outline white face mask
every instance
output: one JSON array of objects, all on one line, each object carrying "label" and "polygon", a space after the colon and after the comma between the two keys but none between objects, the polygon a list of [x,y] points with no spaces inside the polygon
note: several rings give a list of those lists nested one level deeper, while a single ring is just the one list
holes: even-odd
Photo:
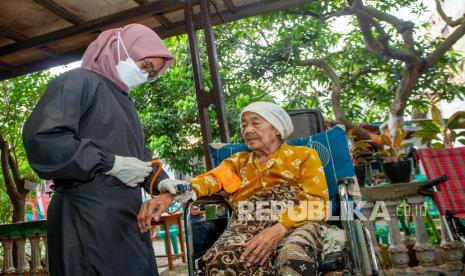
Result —
[{"label": "white face mask", "polygon": [[[121,38],[120,33],[118,33],[118,43],[117,47],[118,55],[118,63],[116,67],[117,72],[120,78],[128,87],[130,89],[137,85],[147,82],[149,73],[145,73],[141,71],[141,70],[137,65],[132,58],[130,58]],[[126,60],[122,61],[120,57],[120,50],[119,46],[120,42],[128,58]]]}]

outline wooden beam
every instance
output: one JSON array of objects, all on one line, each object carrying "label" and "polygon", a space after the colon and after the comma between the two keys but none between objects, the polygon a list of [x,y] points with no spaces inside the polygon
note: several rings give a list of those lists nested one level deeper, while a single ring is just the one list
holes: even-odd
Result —
[{"label": "wooden beam", "polygon": [[50,57],[55,58],[57,58],[59,55],[59,53],[55,52],[56,51],[50,49],[45,46],[40,46],[42,47],[38,47],[38,49]]},{"label": "wooden beam", "polygon": [[[130,14],[124,14],[118,13],[106,17],[99,20],[95,20],[41,36],[35,38],[31,41],[20,42],[0,47],[0,55],[10,54],[10,53],[24,49],[40,46],[58,39],[65,38],[79,33],[97,31],[108,22],[112,23],[127,19]],[[232,14],[227,11],[220,12],[224,21],[215,13],[210,15],[212,25],[216,25],[267,12],[271,12],[315,1],[316,0],[263,0],[249,5],[238,7],[236,13]],[[45,69],[78,60],[80,59],[85,49],[85,48],[71,52],[61,54],[54,59],[48,58],[16,66],[12,65],[15,70],[9,67],[8,71],[0,71],[0,80]],[[148,7],[142,6],[129,10],[132,15],[150,14],[169,12],[177,9],[182,6],[185,0],[165,0],[154,2],[149,6],[152,10],[148,11],[143,11]],[[183,21],[173,22],[172,29],[167,29],[163,27],[153,29],[163,38],[165,38],[181,34],[186,33],[186,27],[184,19]],[[198,20],[195,24],[195,29],[200,29]],[[193,4],[198,4],[198,0],[192,0]],[[154,3],[158,4],[158,10],[154,12],[156,8]],[[117,17],[123,15],[126,17],[120,18]],[[14,48],[19,46],[19,49]]]},{"label": "wooden beam", "polygon": [[233,13],[237,11],[237,7],[232,0],[223,0],[223,1],[230,12]]},{"label": "wooden beam", "polygon": [[[209,151],[208,145],[212,140],[212,132],[208,108],[209,104],[204,101],[207,99],[208,95],[204,88],[203,78],[198,39],[195,30],[192,7],[192,0],[186,0],[186,4],[184,8],[185,20],[187,29],[187,33],[189,41],[189,46],[191,55],[192,67],[196,91],[196,97],[200,124],[206,165],[209,170],[213,167]],[[193,275],[193,266],[189,263],[190,272],[189,270],[189,275]]]},{"label": "wooden beam", "polygon": [[[228,11],[222,11],[219,16],[216,12],[211,14],[210,13],[212,25],[219,25],[241,19],[265,13],[278,11],[295,6],[311,3],[316,0],[263,0],[247,5],[242,6],[238,6],[235,13],[231,13]],[[186,31],[185,21],[178,21],[173,23],[173,27],[169,29],[163,28],[156,28],[154,29],[160,37],[165,38],[182,34],[187,32]],[[200,24],[196,20],[195,28],[199,29]]]},{"label": "wooden beam", "polygon": [[40,60],[27,63],[16,66],[12,69],[11,67],[6,71],[0,72],[0,81],[10,78],[18,76],[23,75],[57,66],[70,63],[81,59],[84,52],[87,48],[80,48],[82,49],[75,50],[65,53],[60,54],[58,58],[47,58]]},{"label": "wooden beam", "polygon": [[93,20],[42,35],[23,41],[0,47],[0,56],[10,54],[17,51],[41,46],[52,42],[58,40],[82,33],[95,31],[106,26],[116,24],[126,20],[156,13],[164,13],[183,8],[183,0],[164,0],[160,1],[152,2],[148,4],[129,9],[116,13]]},{"label": "wooden beam", "polygon": [[213,104],[216,109],[216,117],[219,128],[220,139],[222,143],[229,143],[229,128],[227,123],[224,99],[224,91],[222,81],[220,76],[215,38],[209,12],[209,0],[200,0],[200,17],[204,31],[204,36],[209,64],[210,78],[212,84],[212,88],[209,94],[213,100]]},{"label": "wooden beam", "polygon": [[61,6],[52,0],[34,0],[34,1],[55,14],[60,17],[73,24],[79,24],[83,23],[83,20],[76,15]]},{"label": "wooden beam", "polygon": [[[6,28],[2,26],[0,26],[0,35],[1,35],[17,42],[26,40],[27,38],[21,34],[17,33]],[[53,58],[55,58],[60,54],[58,54],[54,51],[50,49],[45,46],[42,46],[38,48],[38,49],[47,55]]]},{"label": "wooden beam", "polygon": [[158,15],[154,15],[154,18],[164,27],[169,29],[169,28],[173,27],[173,24],[168,18],[161,14],[156,14]]},{"label": "wooden beam", "polygon": [[[159,22],[163,27],[170,28],[172,27],[172,23],[170,22],[168,18],[167,18],[163,15],[160,12],[159,14],[155,14],[152,16],[156,19],[155,20]],[[145,0],[133,0],[140,5],[145,5],[149,3],[149,1]]]},{"label": "wooden beam", "polygon": [[[244,18],[255,16],[266,13],[280,11],[291,7],[305,4],[314,2],[317,0],[261,0],[261,1],[246,5],[237,7],[237,11],[233,14],[226,11],[220,12],[220,16],[217,15],[216,12],[211,14],[211,20],[214,25],[230,22]],[[222,20],[223,17],[224,22]]]},{"label": "wooden beam", "polygon": [[135,2],[139,5],[144,5],[150,2],[146,0],[134,0],[134,2]]},{"label": "wooden beam", "polygon": [[16,41],[20,41],[28,39],[27,38],[21,34],[15,32],[10,30],[9,29],[5,27],[0,25],[0,36],[4,36],[3,37]]},{"label": "wooden beam", "polygon": [[14,66],[10,64],[6,63],[0,61],[0,68],[4,70],[10,70],[14,69]]}]

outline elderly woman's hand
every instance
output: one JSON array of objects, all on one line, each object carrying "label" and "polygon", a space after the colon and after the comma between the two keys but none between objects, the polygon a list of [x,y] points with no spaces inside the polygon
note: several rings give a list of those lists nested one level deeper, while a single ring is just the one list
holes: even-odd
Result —
[{"label": "elderly woman's hand", "polygon": [[137,222],[141,233],[148,231],[151,227],[152,223],[151,225],[152,217],[155,221],[159,220],[163,212],[173,203],[174,197],[171,193],[164,193],[158,196],[157,196],[150,200],[143,203],[140,211],[138,215]]},{"label": "elderly woman's hand", "polygon": [[239,260],[243,261],[247,260],[246,266],[250,266],[260,262],[260,265],[264,265],[269,257],[273,251],[278,245],[283,237],[285,236],[288,231],[286,227],[282,223],[278,223],[270,227],[265,229],[255,236],[250,240],[244,244],[244,251]]}]

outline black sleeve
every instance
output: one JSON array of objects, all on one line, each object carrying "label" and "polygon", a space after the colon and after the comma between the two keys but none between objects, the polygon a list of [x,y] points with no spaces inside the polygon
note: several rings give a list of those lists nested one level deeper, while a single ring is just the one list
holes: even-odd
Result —
[{"label": "black sleeve", "polygon": [[[158,168],[158,164],[152,164],[152,171],[150,174],[143,183],[143,187],[146,192],[150,194],[150,183],[152,179]],[[153,188],[153,194],[155,195],[159,195],[160,193],[158,189],[158,186],[159,182],[170,177],[167,174],[163,168],[155,181]],[[144,155],[144,161],[152,161],[152,157],[147,147],[143,147],[145,148]]]},{"label": "black sleeve", "polygon": [[42,179],[69,179],[81,181],[91,180],[98,173],[107,171],[112,168],[114,161],[114,154],[103,151],[95,141],[87,139],[80,139],[78,133],[79,122],[84,113],[89,110],[93,103],[93,97],[99,84],[88,80],[85,76],[73,73],[69,74],[65,74],[52,81],[48,86],[46,91],[25,123],[23,130],[23,142],[31,166]]}]

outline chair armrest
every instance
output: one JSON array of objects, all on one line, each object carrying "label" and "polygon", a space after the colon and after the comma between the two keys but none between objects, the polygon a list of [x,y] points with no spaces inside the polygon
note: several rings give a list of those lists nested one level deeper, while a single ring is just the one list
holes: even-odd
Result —
[{"label": "chair armrest", "polygon": [[214,195],[207,197],[201,197],[197,199],[194,203],[194,205],[207,204],[205,205],[212,204],[227,204],[229,205],[225,198],[224,197],[220,195],[214,194]]},{"label": "chair armrest", "polygon": [[337,179],[337,184],[340,185],[347,185],[345,186],[352,184],[356,183],[355,182],[355,180],[351,177],[343,177],[345,178],[341,178]]}]

